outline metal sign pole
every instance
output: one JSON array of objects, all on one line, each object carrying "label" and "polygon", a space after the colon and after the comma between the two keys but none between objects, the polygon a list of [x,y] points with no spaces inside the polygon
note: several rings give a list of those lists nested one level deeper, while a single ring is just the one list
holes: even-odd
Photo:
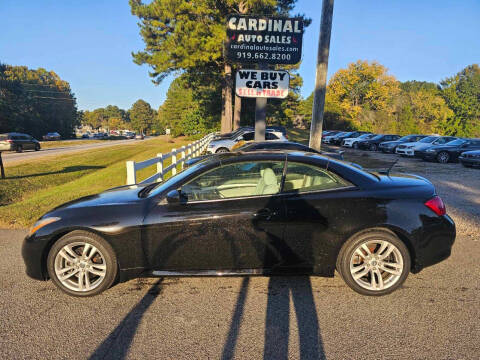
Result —
[{"label": "metal sign pole", "polygon": [[[256,98],[255,119],[255,136],[254,141],[257,142],[265,141],[266,121],[266,114],[267,98],[258,97]],[[259,70],[268,70],[268,65],[261,63],[263,64],[259,64]]]}]

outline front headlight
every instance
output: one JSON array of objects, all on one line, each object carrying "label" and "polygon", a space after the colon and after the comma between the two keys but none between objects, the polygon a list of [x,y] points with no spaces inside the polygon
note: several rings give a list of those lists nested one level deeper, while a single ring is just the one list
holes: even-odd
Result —
[{"label": "front headlight", "polygon": [[433,153],[437,150],[433,149],[429,149],[425,151],[429,153]]},{"label": "front headlight", "polygon": [[33,235],[34,233],[43,227],[49,224],[57,221],[61,219],[60,217],[48,217],[38,221],[30,228],[29,232],[29,236]]}]

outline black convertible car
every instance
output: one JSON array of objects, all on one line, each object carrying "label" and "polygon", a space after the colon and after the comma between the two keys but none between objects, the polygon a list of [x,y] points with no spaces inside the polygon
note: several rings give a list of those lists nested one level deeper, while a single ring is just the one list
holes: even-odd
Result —
[{"label": "black convertible car", "polygon": [[312,153],[268,151],[270,152],[229,153],[207,158],[164,182],[140,186],[125,186],[67,203],[52,210],[37,221],[24,241],[22,251],[28,275],[36,279],[51,279],[61,289],[70,295],[81,296],[95,295],[107,289],[116,281],[123,281],[140,276],[309,274],[332,277],[336,268],[348,285],[357,292],[368,295],[382,295],[392,292],[402,284],[410,272],[417,272],[448,257],[455,238],[455,226],[431,182],[419,176],[370,173],[343,162]]}]

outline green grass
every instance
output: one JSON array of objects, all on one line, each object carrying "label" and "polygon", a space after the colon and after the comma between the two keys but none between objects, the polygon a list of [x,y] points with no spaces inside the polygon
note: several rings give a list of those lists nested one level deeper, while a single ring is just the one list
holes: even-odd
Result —
[{"label": "green grass", "polygon": [[[176,139],[174,143],[168,142],[166,137],[161,137],[149,141],[139,142],[108,148],[88,150],[71,155],[54,157],[37,161],[32,164],[22,164],[6,167],[7,179],[0,180],[0,227],[7,227],[22,228],[30,226],[37,218],[47,211],[65,202],[84,196],[100,192],[106,189],[117,186],[124,185],[126,180],[126,172],[125,161],[130,160],[142,161],[152,157],[159,153],[169,153],[173,147],[177,148],[188,143],[185,139]],[[147,177],[155,172],[155,165],[137,172],[137,181]]]},{"label": "green grass", "polygon": [[309,129],[305,129],[293,128],[287,130],[289,142],[290,141],[296,142],[304,144],[308,146],[310,133]]}]

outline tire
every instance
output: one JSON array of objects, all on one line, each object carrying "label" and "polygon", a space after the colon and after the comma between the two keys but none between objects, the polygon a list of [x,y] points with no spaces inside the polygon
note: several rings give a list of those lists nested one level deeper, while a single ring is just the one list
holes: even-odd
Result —
[{"label": "tire", "polygon": [[39,151],[40,150],[40,146],[41,145],[37,144],[35,146],[35,151]]},{"label": "tire", "polygon": [[[404,282],[408,276],[411,265],[411,260],[409,252],[405,244],[392,232],[386,229],[374,229],[362,232],[351,237],[343,246],[337,258],[337,270],[350,288],[363,295],[374,296],[380,296],[388,294],[399,288]],[[372,255],[367,261],[368,252],[363,249],[362,244],[368,245],[366,247]],[[356,250],[360,250],[364,257],[358,256]],[[354,275],[363,275],[359,278],[355,279]],[[388,252],[387,261],[383,258]],[[386,247],[382,249],[382,244],[386,244]]]},{"label": "tire", "polygon": [[377,151],[377,146],[376,144],[372,144],[369,146],[369,150],[372,151]]},{"label": "tire", "polygon": [[358,142],[354,142],[352,146],[354,149],[358,149]]},{"label": "tire", "polygon": [[450,155],[449,153],[445,151],[441,151],[441,152],[437,154],[436,159],[438,163],[440,163],[444,164],[449,162],[450,160]]},{"label": "tire", "polygon": [[219,148],[216,152],[217,153],[225,153],[230,151],[226,148],[222,147],[223,148]]},{"label": "tire", "polygon": [[21,153],[23,152],[23,146],[21,145],[17,145],[16,148],[16,152]]},{"label": "tire", "polygon": [[[117,258],[112,248],[104,239],[97,235],[89,232],[77,230],[65,235],[55,242],[49,252],[47,260],[47,269],[50,278],[56,286],[64,292],[72,296],[83,297],[93,296],[99,294],[109,288],[115,280],[118,272]],[[86,256],[92,256],[90,260],[85,259],[81,253],[85,248],[85,244],[91,245],[87,249]],[[61,269],[67,278],[61,280],[57,274]],[[88,281],[90,289],[87,288],[86,276],[90,280]],[[72,256],[70,252],[74,252],[76,257]],[[73,259],[80,261],[75,264]],[[65,272],[66,268],[72,268]],[[81,280],[78,274],[81,274]],[[70,261],[66,260],[67,257]]]}]

